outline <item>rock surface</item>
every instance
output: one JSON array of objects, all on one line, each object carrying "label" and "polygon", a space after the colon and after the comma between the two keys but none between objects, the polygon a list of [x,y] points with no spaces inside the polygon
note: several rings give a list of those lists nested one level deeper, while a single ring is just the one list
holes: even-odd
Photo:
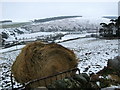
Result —
[{"label": "rock surface", "polygon": [[71,77],[66,77],[65,79],[59,80],[58,80],[54,82],[46,88],[49,88],[47,89],[54,88],[79,88],[81,90],[94,89],[99,89],[98,85],[96,83],[90,82],[90,77],[86,74],[82,73],[84,74],[77,74]]},{"label": "rock surface", "polygon": [[108,62],[107,67],[106,67],[102,70],[98,72],[98,73],[91,76],[91,81],[96,82],[100,83],[99,84],[99,87],[102,88],[104,88],[114,86],[120,86],[120,56],[118,56],[113,59],[109,59]]}]

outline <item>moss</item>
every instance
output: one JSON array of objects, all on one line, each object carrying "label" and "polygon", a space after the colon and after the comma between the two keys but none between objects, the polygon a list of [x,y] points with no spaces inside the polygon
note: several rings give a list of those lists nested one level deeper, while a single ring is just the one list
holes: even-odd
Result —
[{"label": "moss", "polygon": [[76,74],[73,78],[78,81],[85,85],[88,81],[86,79],[82,74],[78,75]]},{"label": "moss", "polygon": [[102,88],[111,86],[109,84],[109,81],[105,79],[100,79],[100,87]]}]

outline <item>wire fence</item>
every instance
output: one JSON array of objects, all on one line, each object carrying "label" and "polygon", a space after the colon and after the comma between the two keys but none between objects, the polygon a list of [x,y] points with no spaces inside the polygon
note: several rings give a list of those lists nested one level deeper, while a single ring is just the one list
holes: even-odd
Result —
[{"label": "wire fence", "polygon": [[[11,80],[12,90],[15,89],[24,89],[28,87],[26,86],[30,86],[28,85],[32,84],[36,82],[44,82],[45,87],[46,87],[50,84],[53,84],[51,83],[55,81],[61,79],[62,79],[66,77],[70,77],[73,75],[71,73],[75,72],[79,72],[77,73],[80,74],[80,72],[79,68],[72,68],[74,69],[65,70],[67,71],[60,72],[56,74],[45,77],[40,78],[33,80],[32,80],[26,83],[24,83],[22,87],[14,88],[13,76],[11,72]],[[47,83],[49,78],[50,82],[50,83]],[[53,80],[54,77],[56,80]],[[59,79],[57,78],[60,77]],[[64,75],[63,76],[63,74],[64,74]],[[40,84],[41,83],[39,83],[39,84]]]}]

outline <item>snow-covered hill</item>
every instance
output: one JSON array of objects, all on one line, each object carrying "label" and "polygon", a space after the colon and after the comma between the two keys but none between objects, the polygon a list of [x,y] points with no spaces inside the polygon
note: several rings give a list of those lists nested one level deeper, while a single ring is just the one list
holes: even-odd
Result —
[{"label": "snow-covered hill", "polygon": [[15,39],[15,37],[20,36],[18,35],[29,33],[29,32],[24,29],[19,27],[20,28],[12,28],[0,29],[0,33],[2,34],[2,38],[7,41],[12,41],[10,40],[14,41]]},{"label": "snow-covered hill", "polygon": [[[39,34],[37,34],[34,33],[41,32],[62,32],[60,31],[65,32],[80,32],[78,33],[87,32],[96,32],[96,30],[98,30],[100,26],[100,23],[105,22],[103,23],[108,23],[109,21],[109,19],[103,18],[91,18],[81,17],[78,17],[74,18],[69,18],[58,20],[54,20],[46,22],[37,23],[33,22],[29,24],[19,27],[13,28],[8,28],[0,29],[0,33],[5,37],[3,37],[5,41],[15,41],[16,39],[19,40],[23,39],[27,38],[25,39],[29,39],[31,38],[35,40],[36,37],[41,37],[41,34],[37,35]],[[33,36],[34,34],[36,35],[34,36]],[[42,36],[44,36],[43,34]],[[32,36],[34,37],[31,37]]]},{"label": "snow-covered hill", "polygon": [[100,23],[104,22],[107,23],[109,22],[109,19],[103,18],[90,18],[82,17],[79,17],[75,18],[69,18],[60,20],[56,20],[47,22],[39,23],[34,23],[31,25],[27,25],[23,28],[27,28],[26,29],[31,31],[32,32],[47,31],[79,31],[88,30],[92,30],[90,29],[94,30],[98,29],[100,27]]}]

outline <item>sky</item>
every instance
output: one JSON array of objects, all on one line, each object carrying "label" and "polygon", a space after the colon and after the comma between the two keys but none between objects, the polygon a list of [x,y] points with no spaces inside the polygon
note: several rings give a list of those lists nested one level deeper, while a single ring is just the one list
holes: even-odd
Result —
[{"label": "sky", "polygon": [[62,1],[62,0],[58,2],[58,1],[56,2],[55,0],[49,1],[46,0],[42,1],[43,0],[37,1],[36,0],[32,1],[33,0],[25,1],[26,0],[22,1],[23,0],[17,2],[13,0],[9,1],[10,0],[5,0],[0,2],[0,20],[10,20],[18,22],[21,21],[28,21],[36,19],[52,17],[61,16],[71,16],[76,15],[86,17],[93,17],[110,16],[117,16],[118,14],[118,0],[103,0],[100,2],[96,2],[97,0],[96,1],[92,0],[86,1],[88,0],[80,1],[74,0],[64,1],[66,0]]}]

